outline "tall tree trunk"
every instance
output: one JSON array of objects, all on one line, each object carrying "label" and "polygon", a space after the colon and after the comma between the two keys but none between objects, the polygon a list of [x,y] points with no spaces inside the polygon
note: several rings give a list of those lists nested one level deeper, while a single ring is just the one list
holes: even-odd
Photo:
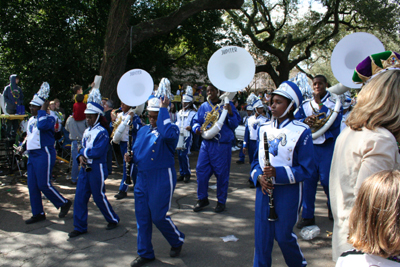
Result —
[{"label": "tall tree trunk", "polygon": [[[123,75],[125,71],[127,57],[129,53],[129,45],[130,27],[129,23],[131,7],[135,0],[112,0],[110,10],[107,27],[107,31],[105,41],[104,54],[102,63],[99,74],[103,76],[101,87],[102,95],[115,99],[117,97],[115,93],[119,78]],[[221,9],[233,9],[240,8],[243,4],[245,0],[194,0],[164,17],[141,23],[133,26],[132,30],[133,36],[132,45],[133,47],[138,44],[153,37],[168,33],[178,26],[180,23],[199,12],[204,10]]]},{"label": "tall tree trunk", "polygon": [[108,19],[103,58],[99,74],[103,76],[102,80],[101,89],[103,96],[114,99],[116,98],[116,87],[120,78],[125,71],[126,61],[127,56],[129,53],[129,45],[130,27],[129,23],[131,14],[131,7],[136,0],[112,0]]}]

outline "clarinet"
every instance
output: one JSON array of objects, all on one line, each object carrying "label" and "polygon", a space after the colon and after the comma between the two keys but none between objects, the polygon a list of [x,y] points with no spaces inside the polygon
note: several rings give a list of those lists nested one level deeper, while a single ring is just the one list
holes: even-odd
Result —
[{"label": "clarinet", "polygon": [[[268,218],[269,221],[277,221],[278,219],[278,217],[275,210],[273,193],[273,189],[268,189],[269,203],[270,212]],[[272,166],[270,165],[269,150],[269,145],[268,141],[267,134],[268,133],[264,132],[264,140],[265,160],[265,166]],[[272,181],[274,177],[268,177],[267,176],[266,181],[272,184]]]},{"label": "clarinet", "polygon": [[[132,166],[131,161],[127,162],[126,163],[127,167],[126,168],[126,177],[125,184],[129,185],[132,184],[131,175],[130,177],[131,164]],[[127,152],[129,155],[129,157],[131,157],[133,156],[132,145],[132,140],[131,131],[128,131],[128,135]],[[130,127],[129,124],[128,127]]]}]

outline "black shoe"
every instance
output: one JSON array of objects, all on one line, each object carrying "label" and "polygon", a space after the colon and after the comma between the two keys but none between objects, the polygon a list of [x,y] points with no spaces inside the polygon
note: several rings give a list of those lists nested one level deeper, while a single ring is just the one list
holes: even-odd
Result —
[{"label": "black shoe", "polygon": [[118,225],[118,223],[108,223],[107,228],[106,226],[106,230],[110,230],[115,229]]},{"label": "black shoe", "polygon": [[173,247],[171,247],[170,253],[170,257],[177,257],[179,256],[182,249],[182,247],[183,245],[180,246],[175,248]]},{"label": "black shoe", "polygon": [[303,229],[301,228],[308,226],[315,225],[315,217],[314,217],[310,219],[308,219],[302,218],[300,222],[296,224],[298,225],[296,227],[299,229]]},{"label": "black shoe", "polygon": [[37,222],[46,220],[46,218],[45,214],[41,214],[33,216],[32,217],[24,222],[27,224],[32,224]]},{"label": "black shoe", "polygon": [[239,161],[241,160],[235,162],[238,164],[244,164],[244,161]]},{"label": "black shoe", "polygon": [[87,233],[88,232],[83,232],[75,230],[73,230],[73,231],[68,234],[68,235],[70,238],[74,238],[80,235]]},{"label": "black shoe", "polygon": [[255,188],[255,186],[253,182],[254,181],[248,180],[249,184],[250,189],[251,188]]},{"label": "black shoe", "polygon": [[177,181],[183,181],[185,177],[184,175],[180,175],[177,179]]},{"label": "black shoe", "polygon": [[144,265],[155,260],[155,258],[151,259],[145,258],[138,256],[135,260],[131,262],[130,266],[133,267],[139,267]]},{"label": "black shoe", "polygon": [[225,210],[225,204],[223,204],[219,202],[218,201],[217,205],[214,210],[215,212],[219,213]]},{"label": "black shoe", "polygon": [[196,204],[193,209],[194,212],[196,212],[200,211],[205,207],[209,205],[208,197],[204,199],[198,200]]},{"label": "black shoe", "polygon": [[114,196],[117,200],[122,199],[126,197],[127,197],[127,192],[119,191],[118,194],[117,194]]},{"label": "black shoe", "polygon": [[67,203],[63,204],[65,205],[60,208],[59,218],[64,218],[68,213],[72,204],[72,202],[71,201],[67,199]]},{"label": "black shoe", "polygon": [[184,180],[185,183],[188,183],[190,180],[191,175],[189,174],[190,175],[185,175]]}]

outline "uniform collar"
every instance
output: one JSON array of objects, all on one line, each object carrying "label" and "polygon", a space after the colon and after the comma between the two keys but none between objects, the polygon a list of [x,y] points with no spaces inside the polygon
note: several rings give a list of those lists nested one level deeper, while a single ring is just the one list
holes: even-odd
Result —
[{"label": "uniform collar", "polygon": [[278,124],[278,120],[276,119],[274,119],[273,123],[273,127],[279,129],[283,128],[287,125],[289,124],[290,120],[288,117],[287,119],[283,121],[279,126]]},{"label": "uniform collar", "polygon": [[[325,96],[321,99],[321,102],[325,102],[330,96],[330,92],[329,91],[325,91],[327,92]],[[314,101],[314,98],[313,99]]]},{"label": "uniform collar", "polygon": [[96,124],[89,128],[89,131],[97,127],[100,123],[101,122],[97,122]]}]

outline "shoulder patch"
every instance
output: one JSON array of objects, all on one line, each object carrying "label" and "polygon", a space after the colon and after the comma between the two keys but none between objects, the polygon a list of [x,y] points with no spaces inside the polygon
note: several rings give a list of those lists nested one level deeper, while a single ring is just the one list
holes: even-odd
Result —
[{"label": "shoulder patch", "polygon": [[303,127],[307,129],[310,127],[306,124],[298,120],[292,120],[292,122],[294,125]]}]

